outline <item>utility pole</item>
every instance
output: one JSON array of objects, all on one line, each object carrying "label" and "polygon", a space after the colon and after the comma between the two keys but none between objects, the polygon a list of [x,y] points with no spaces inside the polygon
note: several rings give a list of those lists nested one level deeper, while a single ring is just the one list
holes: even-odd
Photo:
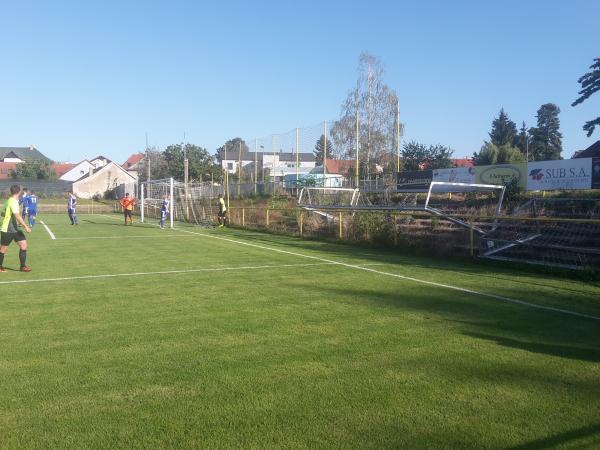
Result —
[{"label": "utility pole", "polygon": [[225,186],[225,190],[227,202],[227,208],[229,211],[229,182],[228,177],[229,173],[229,169],[227,165],[227,143],[225,143],[224,148],[225,171],[224,178]]},{"label": "utility pole", "polygon": [[275,168],[276,142],[275,136],[273,133],[272,138],[272,145],[273,155],[272,170],[271,177],[272,175],[273,185],[273,195],[275,192]]},{"label": "utility pole", "polygon": [[242,177],[241,179],[242,169],[242,162],[241,158],[242,152],[242,140],[239,141],[238,170],[238,180],[237,191],[238,199],[240,198],[241,192],[241,183]]},{"label": "utility pole", "polygon": [[188,169],[189,167],[187,155],[187,147],[185,143],[185,131],[183,137],[182,146],[184,154],[184,190],[186,210],[186,220],[189,221],[189,213],[188,192]]},{"label": "utility pole", "polygon": [[257,184],[258,178],[257,180],[258,171],[257,173],[258,165],[257,157],[258,147],[257,140],[255,137],[255,144],[254,171],[254,193],[255,197],[257,194]]},{"label": "utility pole", "polygon": [[146,154],[146,158],[147,182],[150,182],[151,178],[151,162],[148,153],[148,134],[147,131],[145,135],[146,141],[146,148],[145,146]]},{"label": "utility pole", "polygon": [[326,173],[327,149],[327,122],[325,119],[324,124],[324,137],[323,158],[323,183],[325,183],[325,177]]},{"label": "utility pole", "polygon": [[359,188],[359,112],[357,107],[356,114],[356,158],[355,179],[355,188]]},{"label": "utility pole", "polygon": [[401,135],[400,114],[400,110],[399,99],[397,99],[397,115],[396,119],[397,123],[397,172],[400,172],[400,151],[401,145],[400,147]]},{"label": "utility pole", "polygon": [[298,194],[299,180],[299,128],[296,128],[296,194]]}]

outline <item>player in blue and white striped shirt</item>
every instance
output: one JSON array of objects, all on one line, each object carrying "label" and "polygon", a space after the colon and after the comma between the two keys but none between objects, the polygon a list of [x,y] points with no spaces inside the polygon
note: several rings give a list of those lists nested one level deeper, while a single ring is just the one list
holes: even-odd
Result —
[{"label": "player in blue and white striped shirt", "polygon": [[78,225],[78,223],[76,213],[77,199],[73,193],[69,191],[68,196],[68,212],[69,218],[71,222],[71,225]]},{"label": "player in blue and white striped shirt", "polygon": [[164,223],[166,218],[169,211],[170,203],[169,197],[165,194],[162,204],[161,208],[160,225],[160,229],[164,228]]}]

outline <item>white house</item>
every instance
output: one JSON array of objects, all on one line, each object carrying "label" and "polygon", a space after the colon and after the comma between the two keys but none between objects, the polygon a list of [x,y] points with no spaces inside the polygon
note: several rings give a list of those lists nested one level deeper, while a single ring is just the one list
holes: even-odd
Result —
[{"label": "white house", "polygon": [[113,162],[109,162],[97,168],[90,168],[88,173],[73,182],[73,192],[76,196],[84,198],[91,198],[95,195],[103,196],[105,192],[118,188],[123,191],[136,195],[137,178],[119,165]]},{"label": "white house", "polygon": [[73,182],[81,178],[85,175],[89,173],[90,169],[94,169],[96,167],[92,163],[87,160],[83,160],[58,178],[61,180]]},{"label": "white house", "polygon": [[313,153],[304,153],[282,152],[275,152],[275,154],[267,152],[250,152],[243,152],[240,159],[239,154],[232,152],[231,158],[228,153],[228,160],[222,159],[221,164],[222,168],[232,174],[237,173],[241,160],[241,167],[243,168],[254,163],[256,159],[258,166],[258,171],[269,170],[270,176],[275,176],[276,180],[282,181],[285,175],[299,173],[309,173],[315,166],[315,158]]}]

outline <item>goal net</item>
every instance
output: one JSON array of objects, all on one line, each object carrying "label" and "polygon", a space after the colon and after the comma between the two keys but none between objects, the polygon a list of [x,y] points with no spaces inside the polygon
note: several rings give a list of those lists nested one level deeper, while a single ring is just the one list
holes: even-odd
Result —
[{"label": "goal net", "polygon": [[174,197],[173,192],[174,183],[172,179],[166,179],[162,180],[154,180],[141,183],[140,188],[140,214],[142,223],[150,218],[159,219],[161,215],[161,211],[164,201],[168,199],[169,205],[168,212],[168,216],[170,227],[173,228],[173,208],[172,208]]},{"label": "goal net", "polygon": [[218,196],[223,193],[223,186],[214,186],[209,182],[187,184],[170,179],[156,180],[141,183],[141,201],[140,210],[142,222],[160,218],[162,205],[165,198],[169,200],[169,209],[168,214],[171,228],[174,221],[187,222],[203,226],[213,226],[216,220],[216,214],[218,210]]}]

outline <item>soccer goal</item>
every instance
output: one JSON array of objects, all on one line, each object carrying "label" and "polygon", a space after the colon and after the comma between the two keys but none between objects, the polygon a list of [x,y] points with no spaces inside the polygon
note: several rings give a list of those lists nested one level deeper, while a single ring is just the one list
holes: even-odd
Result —
[{"label": "soccer goal", "polygon": [[140,212],[142,223],[149,218],[160,219],[161,209],[165,198],[169,200],[169,218],[171,229],[175,221],[193,223],[200,226],[210,227],[214,225],[218,208],[218,196],[223,193],[223,186],[215,186],[209,182],[195,182],[187,184],[170,179],[166,179],[140,183],[141,199]]},{"label": "soccer goal", "polygon": [[173,228],[174,216],[174,180],[171,178],[167,179],[147,181],[140,184],[140,212],[141,222],[144,222],[149,216],[156,219],[160,218],[162,206],[165,199],[169,200],[169,206],[168,211],[170,228]]}]

